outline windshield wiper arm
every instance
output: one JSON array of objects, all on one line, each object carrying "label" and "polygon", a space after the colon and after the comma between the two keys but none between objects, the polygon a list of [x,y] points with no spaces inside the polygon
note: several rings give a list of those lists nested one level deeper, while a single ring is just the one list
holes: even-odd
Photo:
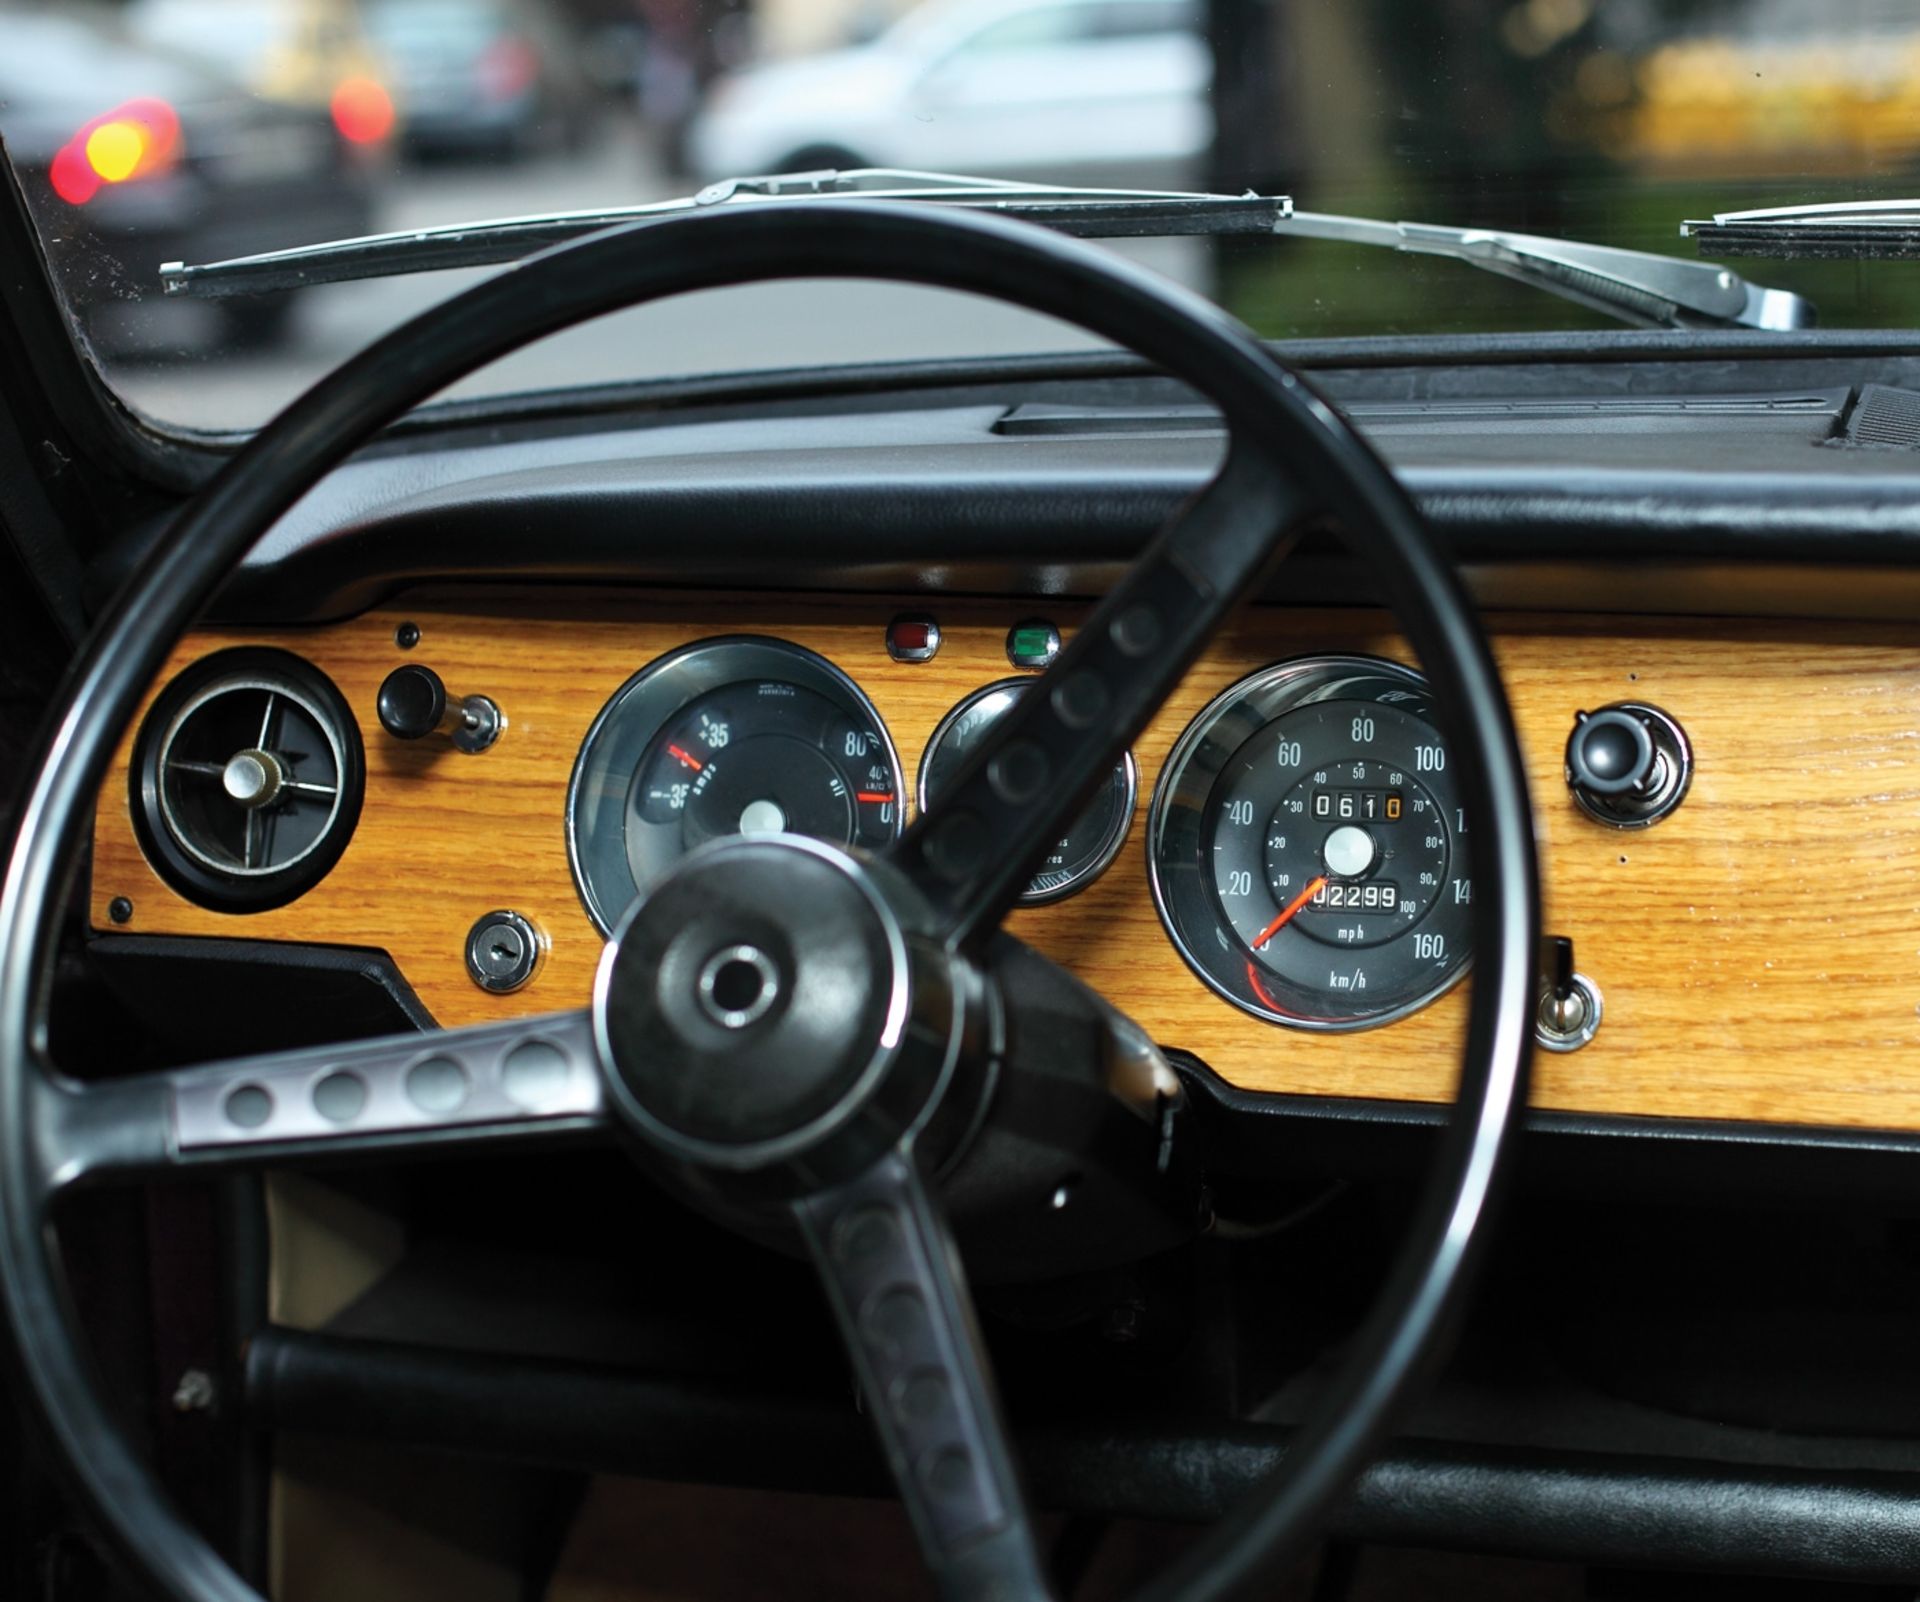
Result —
[{"label": "windshield wiper arm", "polygon": [[939,203],[1015,216],[1086,238],[1248,234],[1309,237],[1451,257],[1643,326],[1668,328],[1743,327],[1780,330],[1811,326],[1815,308],[1799,295],[1758,286],[1715,264],[1497,230],[1447,227],[1296,211],[1289,197],[1059,186],[886,168],[729,178],[688,197],[639,205],[537,215],[367,236],[197,265],[168,262],[159,270],[165,293],[212,298],[269,293],[328,283],[500,264],[619,223],[767,201],[847,197]]},{"label": "windshield wiper arm", "polygon": [[197,265],[169,262],[159,269],[164,293],[214,298],[268,293],[322,284],[512,262],[551,246],[622,223],[766,201],[837,198],[894,199],[951,205],[1022,218],[1078,237],[1101,238],[1271,233],[1293,210],[1289,197],[1076,187],[1025,183],[887,168],[732,178],[708,186],[689,197],[628,206],[535,215],[372,235]]},{"label": "windshield wiper arm", "polygon": [[1384,221],[1296,210],[1275,232],[1447,257],[1483,268],[1641,326],[1673,329],[1748,328],[1782,331],[1813,326],[1815,306],[1799,294],[1758,285],[1714,263],[1499,230]]}]

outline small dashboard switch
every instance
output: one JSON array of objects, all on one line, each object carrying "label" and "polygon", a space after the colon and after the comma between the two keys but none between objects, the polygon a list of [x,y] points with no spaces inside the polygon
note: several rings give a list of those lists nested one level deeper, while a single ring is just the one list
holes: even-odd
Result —
[{"label": "small dashboard switch", "polygon": [[1535,1021],[1535,1041],[1542,1049],[1562,1053],[1578,1050],[1594,1038],[1602,1021],[1604,1002],[1593,980],[1575,970],[1572,940],[1562,936],[1548,937],[1543,953],[1541,990]]}]

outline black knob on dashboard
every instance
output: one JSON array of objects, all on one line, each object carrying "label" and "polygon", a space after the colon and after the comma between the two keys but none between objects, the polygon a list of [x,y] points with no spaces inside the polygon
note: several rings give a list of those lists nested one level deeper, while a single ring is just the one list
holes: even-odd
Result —
[{"label": "black knob on dashboard", "polygon": [[1566,765],[1571,786],[1595,796],[1619,796],[1645,786],[1654,771],[1656,758],[1653,739],[1644,721],[1628,711],[1617,708],[1578,714],[1566,747]]},{"label": "black knob on dashboard", "polygon": [[433,734],[444,725],[447,714],[447,694],[443,681],[431,668],[410,663],[395,669],[387,675],[378,692],[377,709],[380,724],[393,737],[404,740],[418,740]]},{"label": "black knob on dashboard", "polygon": [[1628,701],[1577,714],[1565,751],[1565,777],[1573,801],[1593,820],[1618,828],[1645,828],[1661,820],[1678,807],[1688,792],[1693,772],[1692,749],[1686,733],[1670,714],[1646,702]]}]

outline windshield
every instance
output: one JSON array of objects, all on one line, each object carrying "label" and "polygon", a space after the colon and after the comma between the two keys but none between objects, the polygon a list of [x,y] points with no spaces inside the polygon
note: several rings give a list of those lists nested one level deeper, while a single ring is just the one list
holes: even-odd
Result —
[{"label": "windshield", "polygon": [[[1913,196],[1920,186],[1920,15],[1907,0],[1355,0],[1339,5],[1237,0],[39,0],[0,0],[0,128],[79,334],[115,388],[159,421],[201,428],[249,428],[384,330],[492,268],[402,276],[224,300],[162,299],[158,269],[374,232],[668,199],[716,178],[828,167],[889,166],[1063,183],[1289,194],[1301,210],[1515,230],[1697,259],[1680,221],[1751,207]],[[468,394],[741,369],[1085,348],[1075,330],[966,297],[841,283],[768,286],[647,309],[547,341],[469,381]],[[1602,328],[1607,315],[1452,261],[1286,236],[1132,241],[1115,247],[1204,292],[1269,337],[1354,336]],[[1920,324],[1920,277],[1900,261],[1740,261],[1750,279],[1807,296],[1825,329]]]}]

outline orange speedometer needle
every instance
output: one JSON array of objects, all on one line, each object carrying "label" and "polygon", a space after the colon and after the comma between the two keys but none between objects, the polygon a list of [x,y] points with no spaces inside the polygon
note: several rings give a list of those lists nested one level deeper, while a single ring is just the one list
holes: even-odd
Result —
[{"label": "orange speedometer needle", "polygon": [[1300,911],[1330,881],[1322,874],[1310,881],[1291,902],[1287,904],[1251,943],[1252,949],[1259,950]]},{"label": "orange speedometer needle", "polygon": [[676,744],[669,744],[667,748],[668,752],[694,771],[699,773],[705,765]]}]

